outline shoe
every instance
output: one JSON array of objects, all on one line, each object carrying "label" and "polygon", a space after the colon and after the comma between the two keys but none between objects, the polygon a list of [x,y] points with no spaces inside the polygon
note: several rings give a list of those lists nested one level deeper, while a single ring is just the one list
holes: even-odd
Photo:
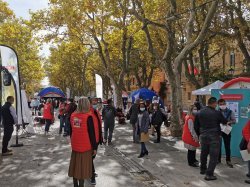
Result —
[{"label": "shoe", "polygon": [[233,168],[233,163],[232,165],[231,161],[228,161],[226,162],[229,168]]},{"label": "shoe", "polygon": [[96,185],[96,180],[95,179],[91,179],[90,181],[91,185]]},{"label": "shoe", "polygon": [[197,167],[195,168],[199,167],[199,162],[198,164],[196,163],[192,163],[194,164],[189,164],[189,166],[193,167]]},{"label": "shoe", "polygon": [[13,150],[9,149],[7,149],[7,152],[13,152]]},{"label": "shoe", "polygon": [[247,177],[250,178],[250,174],[246,174]]},{"label": "shoe", "polygon": [[141,158],[145,156],[144,154],[141,154],[137,157],[140,158]]},{"label": "shoe", "polygon": [[201,175],[205,175],[206,174],[206,170],[201,170],[200,173]]},{"label": "shoe", "polygon": [[63,134],[63,137],[67,137],[69,135],[67,134]]},{"label": "shoe", "polygon": [[94,173],[95,177],[98,177],[98,174],[96,173]]},{"label": "shoe", "polygon": [[1,154],[3,155],[1,156],[10,156],[14,154],[11,152],[6,152]]},{"label": "shoe", "polygon": [[148,155],[149,152],[147,151],[143,154]]},{"label": "shoe", "polygon": [[208,175],[206,175],[204,179],[208,181],[217,180],[217,177],[213,175],[212,176]]},{"label": "shoe", "polygon": [[155,139],[154,143],[160,143],[160,141],[156,140]]},{"label": "shoe", "polygon": [[245,179],[245,183],[250,184],[250,180],[248,178],[246,181]]},{"label": "shoe", "polygon": [[153,136],[155,136],[155,134],[150,134]]}]

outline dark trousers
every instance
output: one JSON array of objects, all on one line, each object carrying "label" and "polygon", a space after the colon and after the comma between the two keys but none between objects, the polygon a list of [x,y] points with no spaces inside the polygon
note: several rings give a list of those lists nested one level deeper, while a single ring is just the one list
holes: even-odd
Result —
[{"label": "dark trousers", "polygon": [[[206,175],[212,176],[216,167],[219,155],[220,149],[220,136],[216,134],[210,133],[211,134],[202,135],[200,136],[201,150],[200,160],[201,162],[201,168],[200,166],[201,171],[206,171]],[[210,155],[210,158],[209,163],[207,168],[207,159],[208,155]]]},{"label": "dark trousers", "polygon": [[113,131],[114,131],[115,122],[111,122],[111,123],[104,122],[104,139],[107,140],[107,138],[110,143],[112,140]]},{"label": "dark trousers", "polygon": [[84,180],[79,180],[75,178],[73,178],[73,181],[74,187],[84,187]]},{"label": "dark trousers", "polygon": [[144,142],[141,142],[141,154],[145,154],[147,151],[148,153],[148,151]]},{"label": "dark trousers", "polygon": [[95,179],[95,171],[94,160],[96,156],[93,156],[92,159],[92,178],[90,179]]},{"label": "dark trousers", "polygon": [[[225,149],[226,155],[226,161],[231,161],[231,151],[230,147],[231,141],[231,133],[229,134],[228,135],[222,132],[221,136],[222,134],[221,144],[222,146],[222,139],[224,142]],[[221,153],[222,155],[221,150],[220,148],[219,161],[220,163],[221,161]]]},{"label": "dark trousers", "polygon": [[196,161],[197,163],[196,156],[196,150],[188,150],[187,157],[189,166],[190,165],[191,165],[195,163]]},{"label": "dark trousers", "polygon": [[4,125],[8,127],[4,127],[4,133],[2,143],[2,153],[6,153],[8,149],[8,144],[11,139],[13,131],[14,131],[13,125],[8,125],[10,126]]},{"label": "dark trousers", "polygon": [[52,124],[52,120],[50,119],[45,119],[45,132],[48,132],[51,124]]},{"label": "dark trousers", "polygon": [[161,125],[156,125],[158,126],[154,126],[157,133],[157,141],[160,142],[161,134]]}]

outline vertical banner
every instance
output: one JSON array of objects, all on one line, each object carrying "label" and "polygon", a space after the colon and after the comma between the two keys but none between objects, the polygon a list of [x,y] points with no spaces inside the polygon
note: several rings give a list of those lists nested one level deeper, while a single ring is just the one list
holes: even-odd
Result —
[{"label": "vertical banner", "polygon": [[101,76],[97,74],[95,74],[96,86],[96,97],[99,98],[103,99],[103,81]]},{"label": "vertical banner", "polygon": [[2,98],[3,104],[6,100],[7,96],[14,96],[15,100],[14,108],[15,107],[16,108],[18,119],[18,124],[22,124],[22,107],[20,90],[19,73],[18,58],[16,52],[12,49],[6,46],[1,46],[0,44],[0,48],[1,58],[3,68],[7,69],[11,75],[12,77],[12,82],[11,86],[5,86],[1,83]]},{"label": "vertical banner", "polygon": [[70,97],[70,89],[68,88],[66,88],[66,96],[68,100]]}]

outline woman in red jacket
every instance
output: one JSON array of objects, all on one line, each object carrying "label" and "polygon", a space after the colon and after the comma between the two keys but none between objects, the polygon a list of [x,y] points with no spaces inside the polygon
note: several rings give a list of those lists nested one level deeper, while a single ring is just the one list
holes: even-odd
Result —
[{"label": "woman in red jacket", "polygon": [[49,131],[50,126],[52,123],[54,119],[54,111],[52,103],[52,100],[51,99],[47,99],[47,103],[44,106],[43,117],[45,120],[45,135],[47,135]]},{"label": "woman in red jacket", "polygon": [[[250,154],[250,140],[249,142],[250,138],[250,122],[249,120],[245,126],[242,131],[243,139],[241,143],[241,147],[239,147],[243,150],[247,149]],[[250,178],[250,161],[248,161],[248,172],[246,176],[249,178]],[[250,184],[250,179],[246,179],[248,180],[245,180],[245,183]]]},{"label": "woman in red jacket", "polygon": [[92,176],[92,156],[96,155],[97,146],[95,134],[94,124],[92,114],[90,111],[90,103],[88,98],[80,98],[78,104],[76,112],[71,115],[70,122],[72,130],[71,133],[71,143],[72,151],[69,169],[68,176],[73,178],[74,187],[84,187],[84,179],[90,179]]},{"label": "woman in red jacket", "polygon": [[185,118],[185,123],[183,128],[183,132],[182,139],[184,143],[185,148],[189,149],[188,150],[187,157],[189,166],[194,167],[199,167],[199,163],[196,159],[196,150],[199,146],[199,142],[198,137],[194,129],[194,123],[195,115],[197,112],[197,108],[193,105],[191,105],[189,109],[189,111]]}]

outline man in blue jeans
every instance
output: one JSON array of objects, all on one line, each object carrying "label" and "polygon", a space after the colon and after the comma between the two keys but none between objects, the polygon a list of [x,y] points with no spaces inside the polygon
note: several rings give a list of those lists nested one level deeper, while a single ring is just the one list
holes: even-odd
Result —
[{"label": "man in blue jeans", "polygon": [[[206,173],[205,180],[216,180],[217,178],[218,177],[214,176],[214,171],[216,167],[219,156],[220,151],[221,129],[220,124],[226,125],[227,121],[224,117],[221,112],[216,110],[217,104],[217,99],[213,97],[211,97],[208,101],[208,106],[207,106],[200,110],[195,119],[194,127],[197,135],[200,137],[201,150],[200,162],[201,160],[200,172],[202,175]],[[207,168],[207,158],[210,154],[210,158],[209,163]]]}]

